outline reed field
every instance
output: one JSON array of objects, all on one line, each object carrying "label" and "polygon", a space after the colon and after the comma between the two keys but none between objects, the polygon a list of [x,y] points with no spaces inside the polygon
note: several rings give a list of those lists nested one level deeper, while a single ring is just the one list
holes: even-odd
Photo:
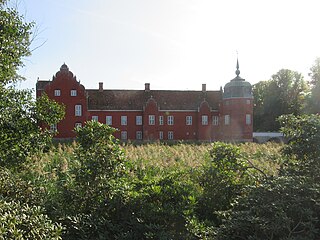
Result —
[{"label": "reed field", "polygon": [[[173,168],[195,168],[201,166],[204,162],[210,158],[209,151],[211,148],[211,143],[196,144],[180,143],[170,145],[159,143],[150,143],[148,144],[137,145],[131,144],[123,144],[121,147],[125,155],[125,158],[137,168],[144,170],[151,168],[162,170]],[[243,158],[264,172],[268,175],[277,175],[280,162],[281,164],[281,152],[282,144],[274,143],[257,144],[255,143],[243,143],[235,145],[240,148]],[[40,155],[35,159],[33,169],[40,174],[51,174],[54,176],[57,171],[66,172],[75,165],[77,165],[77,162],[73,155],[77,144],[74,142],[70,144],[59,144],[52,148],[49,152]]]}]

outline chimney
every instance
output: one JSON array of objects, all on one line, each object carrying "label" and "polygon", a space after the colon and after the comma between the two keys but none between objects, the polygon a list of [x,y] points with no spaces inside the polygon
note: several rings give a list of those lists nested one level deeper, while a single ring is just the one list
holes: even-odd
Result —
[{"label": "chimney", "polygon": [[99,92],[102,92],[103,90],[103,82],[99,82]]},{"label": "chimney", "polygon": [[150,83],[145,83],[145,90],[146,92],[150,91]]},{"label": "chimney", "polygon": [[206,84],[202,84],[202,92],[205,93],[206,91]]}]

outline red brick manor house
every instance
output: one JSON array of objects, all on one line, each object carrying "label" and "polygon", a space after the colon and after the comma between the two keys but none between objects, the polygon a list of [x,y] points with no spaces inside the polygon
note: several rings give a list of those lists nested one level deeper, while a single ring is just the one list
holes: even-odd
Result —
[{"label": "red brick manor house", "polygon": [[123,141],[146,141],[155,140],[166,141],[170,140],[203,141],[252,141],[253,125],[252,121],[253,107],[252,85],[240,77],[239,65],[237,60],[236,77],[226,84],[223,89],[215,91],[208,91],[205,84],[202,84],[202,91],[152,90],[149,83],[145,84],[144,90],[119,90],[105,89],[100,81],[98,89],[85,89],[71,72],[66,64],[62,65],[60,69],[50,81],[38,80],[36,86],[36,96],[38,97],[45,93],[52,99],[65,105],[66,109],[65,118],[56,125],[50,127],[58,130],[57,138],[75,138],[74,127],[83,126],[87,120],[95,120],[109,125],[117,129],[115,136]]}]

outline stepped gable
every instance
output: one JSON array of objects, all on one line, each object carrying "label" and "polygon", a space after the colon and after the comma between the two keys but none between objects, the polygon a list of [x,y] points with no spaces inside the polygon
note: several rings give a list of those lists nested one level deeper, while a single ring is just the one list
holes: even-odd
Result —
[{"label": "stepped gable", "polygon": [[192,110],[197,111],[200,104],[203,100],[207,101],[210,107],[214,110],[218,110],[220,100],[221,100],[221,91],[207,91],[204,93],[201,91],[187,91],[165,90],[152,90],[147,92],[143,90],[105,90],[101,91],[97,90],[86,90],[88,98],[88,110],[142,110],[149,98],[153,98],[157,103],[161,110]]}]

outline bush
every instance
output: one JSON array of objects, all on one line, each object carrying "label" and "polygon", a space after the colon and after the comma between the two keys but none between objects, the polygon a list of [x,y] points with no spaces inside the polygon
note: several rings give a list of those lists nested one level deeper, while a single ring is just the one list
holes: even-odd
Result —
[{"label": "bush", "polygon": [[18,202],[12,201],[7,201],[0,197],[0,239],[41,239],[61,239],[62,228],[61,225],[52,222],[43,212],[44,212],[41,208],[36,206],[32,206]]}]

